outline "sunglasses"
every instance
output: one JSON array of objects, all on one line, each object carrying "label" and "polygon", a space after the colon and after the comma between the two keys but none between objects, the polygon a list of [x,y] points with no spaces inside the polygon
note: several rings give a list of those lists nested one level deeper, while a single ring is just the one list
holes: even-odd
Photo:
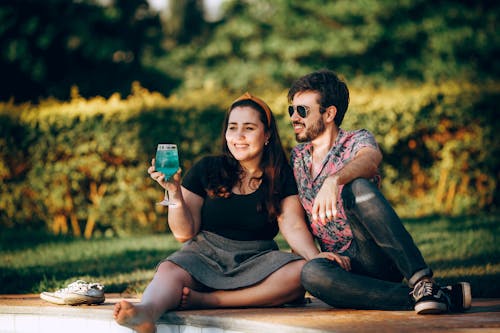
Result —
[{"label": "sunglasses", "polygon": [[289,105],[288,108],[288,113],[291,118],[296,110],[298,114],[301,118],[306,118],[308,115],[311,107],[303,105],[299,105],[293,106],[295,105]]}]

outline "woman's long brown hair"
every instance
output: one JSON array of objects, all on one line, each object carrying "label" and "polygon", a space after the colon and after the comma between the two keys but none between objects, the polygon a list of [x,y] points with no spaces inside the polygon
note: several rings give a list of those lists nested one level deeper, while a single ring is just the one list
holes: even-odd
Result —
[{"label": "woman's long brown hair", "polygon": [[[228,126],[229,117],[233,109],[237,107],[249,107],[255,110],[259,113],[259,117],[265,128],[265,133],[269,134],[268,144],[264,146],[262,158],[260,166],[263,171],[261,186],[265,194],[265,205],[272,222],[281,212],[281,202],[279,194],[282,189],[282,181],[281,172],[287,161],[285,153],[278,132],[275,119],[273,114],[264,110],[259,104],[250,99],[242,99],[233,103],[226,114],[222,134],[222,149],[221,164],[218,168],[214,168],[215,172],[209,177],[207,189],[208,194],[213,197],[226,197],[230,196],[232,189],[238,182],[243,171],[239,163],[234,157],[229,150],[225,136]],[[270,113],[270,123],[268,126],[268,116]]]}]

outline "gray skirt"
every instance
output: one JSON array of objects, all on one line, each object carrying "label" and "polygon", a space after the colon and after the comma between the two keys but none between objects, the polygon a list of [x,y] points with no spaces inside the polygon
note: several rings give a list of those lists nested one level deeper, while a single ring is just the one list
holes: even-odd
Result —
[{"label": "gray skirt", "polygon": [[165,259],[174,263],[186,270],[197,281],[210,288],[218,290],[227,290],[245,287],[258,283],[286,264],[303,258],[294,254],[280,251],[275,241],[271,240],[245,241],[232,240],[207,231],[202,231],[192,239],[184,244],[182,248]]}]

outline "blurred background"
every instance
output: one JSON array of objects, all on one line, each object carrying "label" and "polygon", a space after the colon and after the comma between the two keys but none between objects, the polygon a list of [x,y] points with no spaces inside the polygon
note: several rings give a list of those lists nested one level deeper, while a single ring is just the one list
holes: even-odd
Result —
[{"label": "blurred background", "polygon": [[0,4],[0,230],[39,230],[88,238],[168,231],[165,221],[166,210],[153,204],[164,195],[147,176],[146,170],[159,142],[178,143],[183,170],[187,170],[198,157],[219,151],[222,119],[229,103],[247,90],[265,99],[276,114],[287,152],[296,144],[286,111],[286,90],[297,77],[324,67],[336,71],[346,80],[351,92],[351,103],[343,125],[345,129],[366,128],[374,133],[383,152],[383,190],[400,215],[408,219],[442,215],[453,218],[498,214],[499,155],[500,39],[498,18],[500,7],[496,1],[385,0],[266,0],[2,0]]}]

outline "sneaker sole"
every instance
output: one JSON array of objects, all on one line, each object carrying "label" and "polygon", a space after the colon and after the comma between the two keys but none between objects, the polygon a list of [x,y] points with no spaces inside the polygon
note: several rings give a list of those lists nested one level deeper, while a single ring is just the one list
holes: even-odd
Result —
[{"label": "sneaker sole", "polygon": [[40,298],[46,301],[56,304],[60,305],[64,305],[65,304],[63,299],[58,297],[56,297],[45,292],[43,292],[40,294]]},{"label": "sneaker sole", "polygon": [[447,308],[446,304],[441,303],[432,301],[429,301],[425,302],[419,302],[419,303],[415,305],[414,309],[417,314],[425,315],[426,314],[438,314],[442,313],[447,312],[448,308]]},{"label": "sneaker sole", "polygon": [[471,290],[470,283],[466,282],[460,282],[457,284],[461,285],[462,289],[462,293],[463,299],[462,298],[463,304],[463,311],[468,310],[471,308],[472,297],[471,296]]},{"label": "sneaker sole", "polygon": [[74,294],[70,296],[63,298],[58,297],[44,292],[40,294],[40,298],[44,300],[55,304],[62,305],[80,305],[85,304],[89,305],[96,304],[100,304],[105,301],[105,297],[94,297]]}]

